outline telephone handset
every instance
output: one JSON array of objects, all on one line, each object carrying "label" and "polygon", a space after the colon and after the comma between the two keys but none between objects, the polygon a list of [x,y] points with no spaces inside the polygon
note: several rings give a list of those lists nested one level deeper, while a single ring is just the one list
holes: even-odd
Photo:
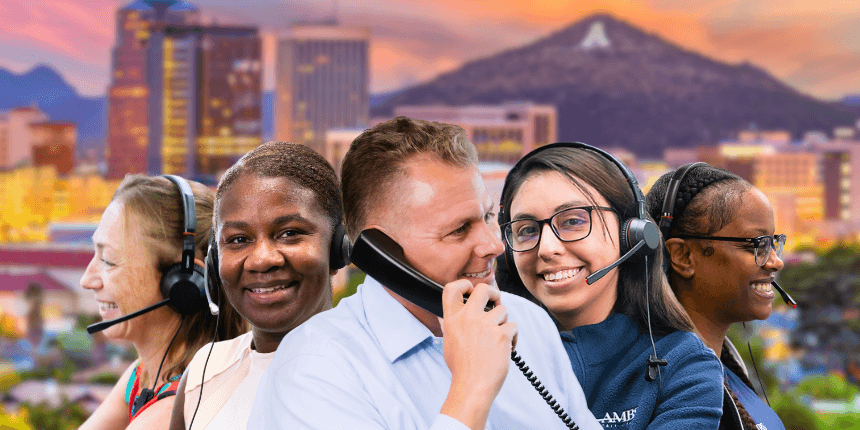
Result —
[{"label": "telephone handset", "polygon": [[[406,261],[402,247],[386,234],[378,229],[366,229],[360,233],[350,251],[350,260],[357,267],[387,288],[414,304],[440,317],[443,317],[442,302],[443,286],[421,273]],[[511,350],[511,358],[533,386],[569,429],[574,430],[579,428],[546,389],[516,352]],[[492,304],[488,304],[484,310],[492,310]]]}]

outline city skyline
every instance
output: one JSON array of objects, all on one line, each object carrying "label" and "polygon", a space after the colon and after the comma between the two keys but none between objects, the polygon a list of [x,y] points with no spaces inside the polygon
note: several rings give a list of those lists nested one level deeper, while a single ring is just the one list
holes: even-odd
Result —
[{"label": "city skyline", "polygon": [[[761,67],[802,92],[824,99],[835,99],[860,92],[855,76],[860,68],[860,35],[855,24],[860,18],[860,10],[850,4],[802,0],[759,2],[744,0],[701,0],[681,2],[674,0],[585,0],[570,8],[567,2],[515,3],[491,0],[475,5],[446,1],[421,1],[401,9],[392,0],[376,0],[359,4],[340,2],[336,12],[343,26],[369,26],[374,36],[370,48],[371,94],[395,90],[428,80],[445,71],[453,70],[466,62],[530,43],[596,12],[606,12],[675,43],[715,59],[735,64],[746,61]],[[115,0],[73,2],[50,0],[35,5],[3,2],[4,33],[0,35],[0,66],[20,74],[43,62],[57,68],[81,94],[105,96],[110,76],[110,51],[116,37],[113,25],[115,11],[127,2]],[[323,20],[334,16],[332,1],[300,0],[288,3],[271,0],[257,0],[252,7],[215,0],[196,1],[206,19],[237,25],[260,25],[263,42],[264,89],[274,88],[274,62],[276,38],[294,21]]]}]

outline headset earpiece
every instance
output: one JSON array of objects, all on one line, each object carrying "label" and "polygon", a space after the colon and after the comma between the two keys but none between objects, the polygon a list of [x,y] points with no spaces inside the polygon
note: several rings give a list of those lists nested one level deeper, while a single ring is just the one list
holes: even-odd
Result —
[{"label": "headset earpiece", "polygon": [[204,275],[203,270],[195,263],[190,274],[185,270],[182,263],[177,263],[166,269],[162,277],[161,286],[162,296],[166,299],[170,299],[169,306],[182,315],[191,315],[203,309],[205,302],[202,296],[203,295]]},{"label": "headset earpiece", "polygon": [[338,270],[349,264],[350,260],[349,261],[350,244],[349,239],[346,233],[346,227],[342,224],[338,224],[334,229],[330,247],[330,256],[329,254],[330,269],[334,270]]},{"label": "headset earpiece", "polygon": [[194,263],[196,222],[196,208],[193,193],[189,184],[185,179],[174,175],[162,175],[167,179],[177,185],[182,199],[184,224],[182,260],[164,270],[160,285],[160,289],[163,297],[170,300],[169,306],[182,315],[191,315],[203,309],[206,305],[205,290],[205,275],[203,269]]},{"label": "headset earpiece", "polygon": [[215,239],[214,230],[211,230],[209,246],[205,263],[204,282],[205,288],[204,290],[211,315],[218,315],[220,312],[219,304],[222,285],[220,280],[218,250],[217,243]]},{"label": "headset earpiece", "polygon": [[[660,246],[660,231],[656,224],[647,217],[645,199],[636,179],[628,167],[614,156],[603,150],[580,142],[557,142],[534,149],[519,160],[511,170],[511,172],[517,171],[525,161],[538,153],[551,148],[568,148],[589,150],[596,153],[616,166],[627,181],[637,205],[637,216],[620,221],[620,229],[619,245],[621,257],[610,265],[592,273],[586,277],[586,282],[590,285],[603,277],[610,271],[634,256],[645,259],[645,269],[647,278],[648,262],[647,257],[655,252]],[[525,288],[514,264],[513,251],[505,241],[505,262],[510,270],[510,282],[516,287]],[[646,379],[651,381],[654,373],[659,377],[659,366],[667,366],[667,360],[658,358],[656,348],[652,341],[654,353],[648,360],[648,366],[646,370]],[[510,220],[511,215],[504,206],[500,206],[499,221],[500,226]],[[503,184],[502,199],[506,196],[508,192],[510,173]],[[649,323],[649,336],[651,331],[650,322],[650,306],[646,306]],[[646,299],[650,295],[648,282],[646,280]]]},{"label": "headset earpiece", "polygon": [[653,254],[660,244],[660,236],[659,231],[655,223],[647,219],[637,218],[631,218],[622,223],[620,240],[621,244],[620,248],[622,255],[629,251],[640,242],[644,240],[644,246],[637,251],[635,255],[640,256]]}]

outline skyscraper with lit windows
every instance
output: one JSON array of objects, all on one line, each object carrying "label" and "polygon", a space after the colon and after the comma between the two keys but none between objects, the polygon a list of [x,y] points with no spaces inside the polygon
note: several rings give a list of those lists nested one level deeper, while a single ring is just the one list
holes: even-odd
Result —
[{"label": "skyscraper with lit windows", "polygon": [[277,49],[275,106],[274,111],[276,140],[303,143],[322,153],[327,130],[367,126],[369,113],[369,78],[368,55],[370,32],[369,28],[356,28],[339,26],[333,23],[295,25],[290,29],[289,34],[278,42]]},{"label": "skyscraper with lit windows", "polygon": [[218,175],[242,155],[260,144],[262,132],[261,111],[261,42],[256,27],[238,27],[198,24],[199,13],[196,7],[188,3],[175,0],[138,0],[118,11],[117,47],[114,52],[114,77],[110,92],[108,174],[109,178],[122,178],[126,173],[176,174],[213,183]]},{"label": "skyscraper with lit windows", "polygon": [[108,178],[120,179],[127,173],[147,172],[147,147],[149,143],[149,109],[150,97],[147,79],[148,71],[153,69],[153,65],[148,62],[152,26],[159,17],[164,23],[179,24],[190,24],[199,20],[199,11],[192,5],[183,1],[153,2],[136,0],[117,10],[116,42],[112,57],[112,78],[108,98],[108,151],[106,155],[108,167]]}]

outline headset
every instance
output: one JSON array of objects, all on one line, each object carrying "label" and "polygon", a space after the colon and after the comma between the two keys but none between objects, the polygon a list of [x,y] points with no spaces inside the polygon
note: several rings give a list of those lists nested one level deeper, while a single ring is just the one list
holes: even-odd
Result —
[{"label": "headset", "polygon": [[666,194],[664,198],[659,225],[663,238],[668,240],[670,227],[673,220],[673,215],[675,203],[677,197],[677,193],[684,178],[692,169],[698,166],[703,166],[708,164],[703,162],[696,162],[686,164],[675,170],[667,186]]},{"label": "headset", "polygon": [[[623,163],[610,153],[590,145],[579,142],[557,142],[534,149],[519,160],[511,170],[505,181],[502,192],[502,197],[506,196],[509,191],[511,174],[521,168],[528,159],[548,149],[561,148],[581,149],[596,153],[617,166],[631,188],[637,207],[637,216],[623,220],[620,224],[620,252],[622,256],[613,263],[587,276],[586,281],[589,286],[604,276],[610,271],[630,258],[634,256],[645,258],[647,271],[647,258],[657,250],[661,244],[659,229],[647,216],[644,196],[634,175]],[[649,329],[649,336],[651,340],[654,354],[648,358],[648,370],[644,378],[650,382],[657,378],[660,374],[659,366],[664,366],[668,364],[667,360],[658,358],[650,327],[650,306],[647,306]],[[505,241],[505,263],[509,268],[511,282],[525,290],[524,285],[517,271],[513,257],[513,251]],[[510,220],[510,208],[500,207],[499,218],[500,226]],[[650,294],[646,290],[646,301]]]},{"label": "headset", "polygon": [[[699,166],[709,166],[704,162],[694,162],[683,165],[676,169],[667,185],[666,194],[664,198],[659,226],[664,241],[668,239],[678,192],[681,184],[686,175],[693,169]],[[798,303],[777,283],[774,281],[770,283],[777,291],[785,303],[796,309]],[[664,270],[668,275],[669,271],[669,258],[664,259]]]},{"label": "headset", "polygon": [[189,183],[184,178],[174,175],[162,175],[167,179],[176,184],[182,196],[184,222],[182,258],[180,262],[169,267],[165,270],[161,280],[160,287],[163,297],[170,300],[171,307],[182,315],[191,315],[205,308],[205,291],[204,272],[194,263],[195,249],[196,219],[196,209],[194,197]]},{"label": "headset", "polygon": [[194,196],[189,183],[184,178],[173,175],[162,175],[173,183],[179,188],[183,209],[183,247],[181,261],[164,269],[160,284],[160,290],[164,300],[156,304],[116,319],[95,324],[88,327],[88,332],[92,333],[103,330],[117,323],[136,317],[166,304],[181,315],[179,327],[169,343],[155,377],[152,388],[142,388],[134,402],[134,407],[138,410],[155,396],[155,391],[165,359],[184,322],[185,316],[192,315],[203,309],[205,305],[204,294],[205,289],[204,274],[194,261],[195,251],[196,217],[196,209]]},{"label": "headset", "polygon": [[[220,303],[220,292],[222,288],[222,284],[219,273],[219,259],[217,242],[213,228],[210,232],[209,246],[205,263],[204,287],[205,296],[211,315],[218,315],[220,311],[218,303]],[[350,263],[349,255],[351,246],[347,235],[345,226],[340,222],[334,229],[330,246],[329,255],[330,270],[338,270],[344,267]]]},{"label": "headset", "polygon": [[87,332],[91,334],[104,330],[114,325],[131,319],[167,305],[183,316],[191,315],[203,309],[206,304],[205,297],[205,276],[201,269],[194,263],[195,245],[194,241],[196,229],[196,209],[193,193],[187,181],[183,178],[173,175],[162,176],[176,184],[180,192],[183,208],[183,248],[181,261],[162,270],[162,276],[159,287],[163,298],[160,302],[118,318],[93,324],[87,327]]},{"label": "headset", "polygon": [[[672,221],[678,192],[681,184],[686,175],[693,169],[699,166],[709,166],[704,162],[693,162],[681,166],[676,169],[667,185],[666,191],[661,212],[661,217],[659,226],[664,240],[668,239]],[[773,280],[771,284],[777,291],[785,303],[795,308],[797,307],[797,302],[777,283]],[[758,372],[757,366],[748,341],[748,350],[758,379],[763,393],[768,404],[770,406],[769,400]],[[668,257],[664,262],[664,271],[668,274],[670,269]]]},{"label": "headset", "polygon": [[[221,291],[223,287],[219,272],[219,261],[218,248],[214,226],[210,231],[209,246],[205,262],[204,288],[206,300],[211,314],[216,316],[220,314]],[[350,263],[350,244],[344,224],[340,223],[334,228],[329,253],[329,262],[331,270],[339,270]],[[205,382],[205,372],[217,337],[218,319],[216,318],[215,330],[208,354],[202,372],[200,389],[196,407],[189,423],[188,429],[191,429],[202,399],[202,393]]]}]

